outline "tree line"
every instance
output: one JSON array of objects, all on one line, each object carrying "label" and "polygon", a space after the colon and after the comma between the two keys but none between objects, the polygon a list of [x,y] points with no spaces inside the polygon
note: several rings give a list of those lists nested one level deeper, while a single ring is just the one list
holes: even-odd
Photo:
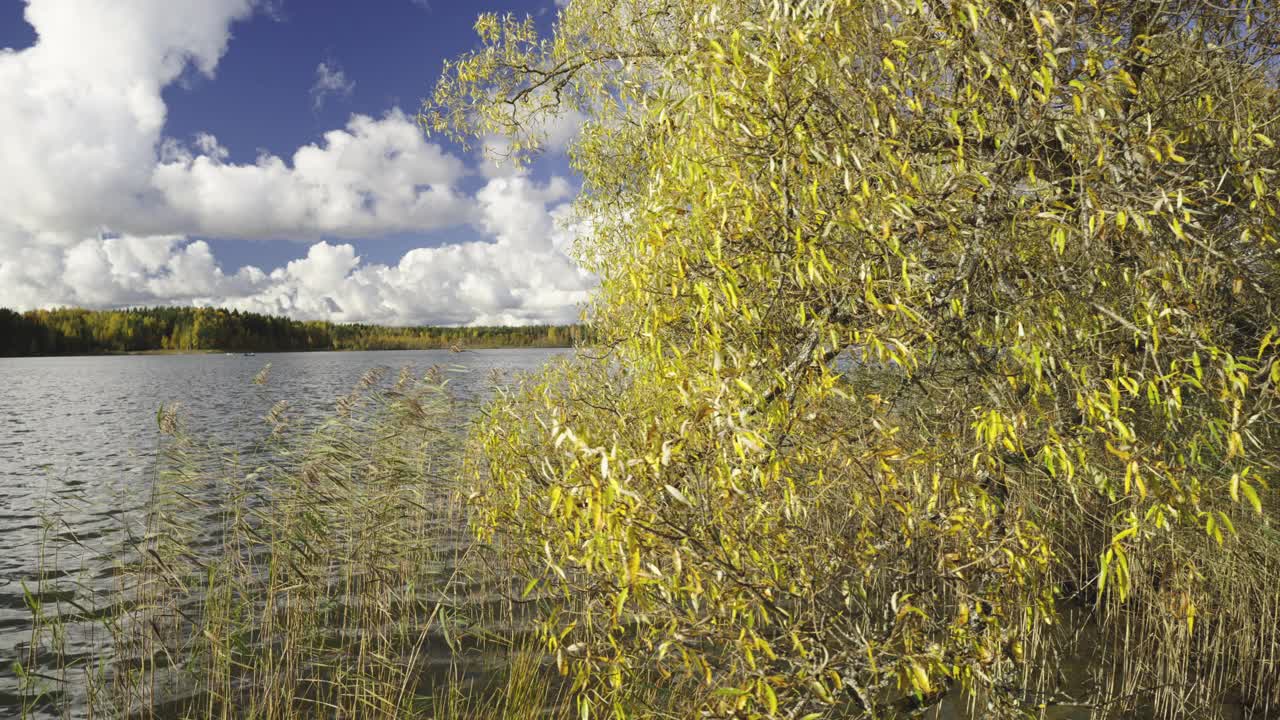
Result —
[{"label": "tree line", "polygon": [[219,350],[226,351],[381,350],[468,347],[569,347],[581,338],[581,326],[563,325],[448,327],[393,327],[364,324],[337,324],[325,321],[305,321],[244,311],[202,307],[146,307],[115,310],[93,310],[74,308],[18,312],[0,307],[0,356],[111,353],[166,350],[181,351]]}]

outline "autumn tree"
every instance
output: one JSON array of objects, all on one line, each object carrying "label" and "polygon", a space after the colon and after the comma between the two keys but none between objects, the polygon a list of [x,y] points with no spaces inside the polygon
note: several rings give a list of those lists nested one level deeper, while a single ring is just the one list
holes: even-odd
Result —
[{"label": "autumn tree", "polygon": [[1014,717],[1066,702],[1102,716],[1149,708],[1159,717],[1214,717],[1230,701],[1264,714],[1280,712],[1280,538],[1272,526],[1280,448],[1277,218],[1280,18],[1271,0],[1253,1],[572,0],[545,39],[530,20],[484,15],[477,23],[482,46],[448,66],[422,120],[462,140],[506,135],[517,162],[537,150],[555,116],[587,118],[570,156],[583,181],[581,260],[603,279],[590,314],[596,343],[498,402],[476,438],[474,505],[479,532],[510,549],[540,609],[547,650],[576,682],[584,712],[646,715],[656,707],[739,717],[888,717],[944,702],[967,702],[975,717]]}]

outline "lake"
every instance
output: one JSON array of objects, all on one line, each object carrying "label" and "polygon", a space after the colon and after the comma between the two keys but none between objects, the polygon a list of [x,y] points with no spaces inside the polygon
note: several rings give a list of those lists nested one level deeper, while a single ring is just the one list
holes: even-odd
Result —
[{"label": "lake", "polygon": [[[509,374],[536,369],[566,349],[506,349],[462,352],[428,351],[265,353],[252,356],[212,354],[22,358],[0,358],[0,668],[0,718],[15,715],[22,708],[13,663],[26,655],[32,628],[24,590],[37,580],[46,519],[56,515],[66,522],[48,531],[73,541],[58,559],[59,575],[48,579],[59,593],[90,595],[76,583],[110,588],[127,523],[140,517],[153,473],[159,437],[156,415],[161,404],[179,403],[188,429],[231,450],[247,448],[264,434],[263,417],[277,401],[287,401],[294,419],[321,418],[372,367],[395,371],[408,366],[422,373],[434,366],[446,367],[455,396],[474,397],[487,392],[494,372]],[[252,380],[270,362],[270,379],[260,386]],[[84,638],[84,653],[92,646],[92,638]]]}]

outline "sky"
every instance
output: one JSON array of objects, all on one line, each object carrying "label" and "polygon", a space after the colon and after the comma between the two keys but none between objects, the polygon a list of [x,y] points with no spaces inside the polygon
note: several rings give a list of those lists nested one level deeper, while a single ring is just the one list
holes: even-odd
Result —
[{"label": "sky", "polygon": [[308,319],[391,324],[519,324],[575,321],[596,280],[572,261],[574,230],[567,210],[579,188],[563,154],[581,119],[567,116],[551,127],[548,151],[528,168],[518,172],[421,130],[414,118],[447,60],[475,47],[474,17],[486,11],[532,15],[545,33],[552,28],[559,0],[0,0],[0,306],[21,310],[60,306],[215,305]]}]

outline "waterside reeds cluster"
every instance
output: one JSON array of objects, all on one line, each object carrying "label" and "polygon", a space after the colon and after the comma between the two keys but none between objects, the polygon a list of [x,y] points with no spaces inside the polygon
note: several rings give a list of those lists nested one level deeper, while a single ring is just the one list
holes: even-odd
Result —
[{"label": "waterside reeds cluster", "polygon": [[55,511],[47,523],[44,570],[27,592],[35,624],[25,663],[18,667],[26,690],[26,716],[174,718],[431,717],[484,718],[554,717],[570,712],[554,667],[546,664],[520,619],[511,580],[494,567],[500,556],[471,542],[452,487],[467,412],[449,392],[445,375],[436,369],[421,378],[406,370],[392,382],[377,371],[367,374],[322,423],[301,426],[283,403],[271,408],[260,446],[231,455],[185,429],[180,408],[164,407],[158,414],[162,448],[145,515],[118,556],[113,589],[90,592],[57,592],[51,579],[74,577],[78,569],[56,567],[75,535],[61,532]]}]

